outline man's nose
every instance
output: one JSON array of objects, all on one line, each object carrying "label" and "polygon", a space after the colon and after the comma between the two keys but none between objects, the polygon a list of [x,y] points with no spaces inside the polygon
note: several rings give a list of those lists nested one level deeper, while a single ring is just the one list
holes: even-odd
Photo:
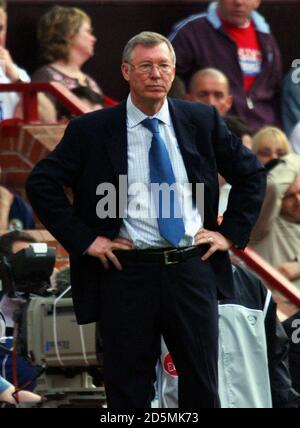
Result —
[{"label": "man's nose", "polygon": [[296,200],[298,207],[300,204],[300,193],[296,193],[295,197],[296,195]]},{"label": "man's nose", "polygon": [[151,69],[150,76],[152,77],[159,78],[161,77],[161,73],[158,66],[154,64],[153,64]]},{"label": "man's nose", "polygon": [[209,94],[207,97],[207,103],[212,106],[216,107],[217,103],[217,101],[214,95],[213,94]]}]

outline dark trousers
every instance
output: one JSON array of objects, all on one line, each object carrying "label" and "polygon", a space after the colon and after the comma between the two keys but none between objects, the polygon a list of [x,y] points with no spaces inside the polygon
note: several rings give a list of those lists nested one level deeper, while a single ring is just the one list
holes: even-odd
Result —
[{"label": "dark trousers", "polygon": [[218,340],[217,294],[214,275],[209,261],[203,262],[196,256],[178,264],[166,265],[145,262],[127,261],[120,273],[112,268],[107,272],[103,287],[101,330],[103,342],[104,376],[107,398],[109,408],[145,408],[149,406],[155,375],[155,368],[160,352],[161,333],[173,358],[179,377],[179,407],[189,409],[219,407],[217,376]]}]

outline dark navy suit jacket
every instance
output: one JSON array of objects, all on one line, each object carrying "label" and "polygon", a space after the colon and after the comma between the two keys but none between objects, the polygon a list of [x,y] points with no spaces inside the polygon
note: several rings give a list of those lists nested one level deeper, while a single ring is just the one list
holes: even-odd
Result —
[{"label": "dark navy suit jacket", "polygon": [[[88,247],[99,235],[111,238],[117,237],[122,223],[122,218],[112,218],[98,219],[96,212],[96,206],[100,198],[96,193],[97,186],[101,183],[108,182],[114,184],[118,190],[118,179],[120,174],[127,175],[127,144],[126,103],[124,102],[115,107],[87,114],[71,121],[62,140],[51,154],[36,165],[27,181],[27,193],[33,207],[43,224],[70,253],[72,289],[75,312],[79,323],[88,323],[98,320],[100,315],[100,289],[105,273],[98,259],[84,254]],[[213,230],[217,230],[233,241],[236,246],[242,248],[248,243],[249,235],[258,215],[263,200],[265,188],[265,171],[254,154],[244,147],[238,139],[230,133],[213,107],[179,100],[169,99],[169,107],[176,135],[190,183],[204,183],[204,227]],[[210,258],[215,270],[218,289],[222,295],[229,297],[232,293],[232,273],[227,252],[217,252]],[[218,170],[232,186],[228,207],[221,226],[217,226],[218,202]],[[74,201],[72,206],[65,195],[63,186],[69,186],[73,189]]]}]

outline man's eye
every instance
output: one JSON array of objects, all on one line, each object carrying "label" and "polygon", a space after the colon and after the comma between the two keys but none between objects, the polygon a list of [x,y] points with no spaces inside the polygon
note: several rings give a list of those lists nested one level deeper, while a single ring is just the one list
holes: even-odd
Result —
[{"label": "man's eye", "polygon": [[151,70],[152,66],[151,64],[140,64],[139,66],[140,70],[145,71]]},{"label": "man's eye", "polygon": [[160,64],[159,67],[162,71],[169,71],[171,67],[169,64]]}]

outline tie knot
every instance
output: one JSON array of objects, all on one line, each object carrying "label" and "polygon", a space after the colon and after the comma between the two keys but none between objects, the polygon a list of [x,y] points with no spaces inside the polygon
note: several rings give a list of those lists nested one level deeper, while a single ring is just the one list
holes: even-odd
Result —
[{"label": "tie knot", "polygon": [[157,118],[152,118],[152,119],[148,117],[142,122],[143,126],[144,126],[154,134],[155,133],[159,133],[159,122]]}]

